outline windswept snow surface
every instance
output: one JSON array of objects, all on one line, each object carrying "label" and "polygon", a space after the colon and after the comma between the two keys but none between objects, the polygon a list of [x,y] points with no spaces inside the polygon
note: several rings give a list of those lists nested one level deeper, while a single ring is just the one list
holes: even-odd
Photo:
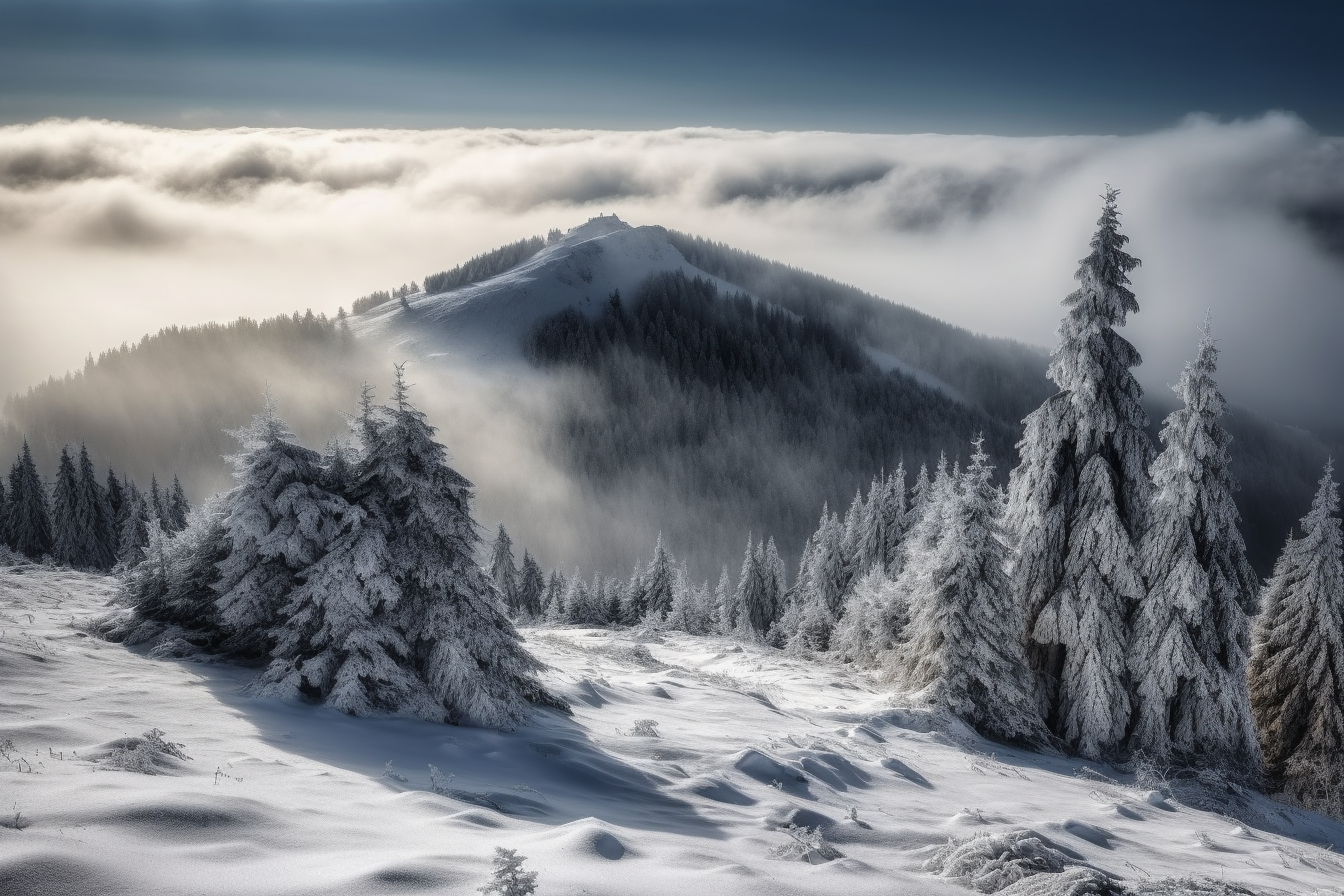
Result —
[{"label": "windswept snow surface", "polygon": [[680,270],[688,276],[712,280],[724,294],[743,291],[689,264],[668,241],[664,229],[653,226],[632,227],[613,215],[590,219],[518,266],[489,279],[440,294],[409,297],[408,308],[393,300],[352,319],[352,329],[360,336],[382,337],[404,357],[422,358],[441,356],[460,362],[510,362],[521,358],[525,337],[538,322],[571,306],[592,317],[601,312],[611,292],[618,290],[629,303],[641,282],[653,273]]},{"label": "windswept snow surface", "polygon": [[[1276,893],[1344,893],[1344,859],[1322,847],[1344,848],[1344,827],[1256,797],[1257,824],[1233,821],[1127,785],[1113,770],[999,748],[920,710],[892,703],[880,687],[849,671],[719,639],[664,634],[641,643],[629,632],[524,629],[530,646],[551,668],[545,681],[574,701],[573,718],[542,710],[528,727],[509,734],[400,719],[355,719],[318,707],[242,697],[249,670],[177,659],[157,659],[83,634],[79,624],[101,612],[116,583],[104,578],[30,567],[0,569],[0,745],[12,740],[0,765],[0,891],[4,896],[146,894],[295,894],[472,893],[487,880],[494,847],[515,848],[540,875],[539,896],[566,894],[964,894],[972,891],[920,869],[949,838],[1030,828],[1073,860],[1127,880],[1200,874]],[[817,864],[771,856],[792,841],[779,828],[786,823],[819,828],[840,857]],[[156,729],[188,759],[165,754],[143,735]]]}]

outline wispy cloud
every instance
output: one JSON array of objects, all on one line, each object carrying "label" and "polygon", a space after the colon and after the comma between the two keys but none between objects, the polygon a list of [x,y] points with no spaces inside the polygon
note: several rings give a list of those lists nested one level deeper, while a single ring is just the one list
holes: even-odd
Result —
[{"label": "wispy cloud", "polygon": [[775,133],[703,129],[627,132],[560,130],[172,130],[93,121],[53,121],[0,130],[0,314],[26,350],[0,370],[5,391],[78,364],[85,354],[165,325],[309,308],[332,311],[367,291],[417,279],[494,245],[612,211],[637,224],[662,224],[713,238],[849,282],[979,331],[1048,344],[1107,181],[1121,187],[1125,226],[1144,265],[1135,277],[1141,307],[1128,333],[1147,357],[1142,376],[1151,388],[1175,380],[1205,308],[1212,307],[1225,350],[1225,387],[1231,397],[1307,423],[1344,422],[1344,398],[1316,385],[1344,381],[1344,360],[1335,346],[1344,314],[1344,142],[1322,137],[1288,115],[1230,124],[1193,119],[1173,129],[1137,137],[1022,138]]}]

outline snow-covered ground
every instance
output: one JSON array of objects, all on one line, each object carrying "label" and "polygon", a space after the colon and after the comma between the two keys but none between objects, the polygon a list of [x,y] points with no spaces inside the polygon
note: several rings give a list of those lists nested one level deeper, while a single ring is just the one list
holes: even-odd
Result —
[{"label": "snow-covered ground", "polygon": [[[965,886],[924,873],[921,866],[942,844],[981,832],[1031,828],[1074,859],[1126,880],[1195,875],[1293,894],[1344,894],[1344,826],[1254,797],[1251,824],[1195,809],[1123,782],[1113,770],[1006,750],[890,699],[878,685],[850,671],[719,640],[670,634],[645,641],[602,630],[526,630],[529,645],[551,668],[546,681],[573,701],[574,717],[539,711],[530,726],[509,734],[396,719],[353,719],[329,710],[242,697],[249,670],[148,656],[86,635],[79,624],[98,613],[116,584],[110,579],[31,568],[0,568],[0,839],[0,894],[111,894],[470,893],[487,880],[494,846],[517,849],[540,874],[539,894],[965,894]],[[788,822],[820,829],[842,857],[815,865],[772,855],[793,841],[778,828]],[[188,759],[159,753],[141,736],[155,728]]]}]

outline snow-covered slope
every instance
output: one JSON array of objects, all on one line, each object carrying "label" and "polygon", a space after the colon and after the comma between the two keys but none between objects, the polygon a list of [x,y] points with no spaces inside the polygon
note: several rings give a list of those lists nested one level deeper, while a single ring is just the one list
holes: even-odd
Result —
[{"label": "snow-covered slope", "polygon": [[352,327],[358,335],[386,338],[402,357],[419,358],[442,355],[469,362],[511,361],[520,357],[527,333],[540,321],[571,306],[591,315],[599,312],[615,289],[629,298],[644,279],[656,272],[676,270],[715,281],[724,292],[741,290],[690,265],[668,241],[662,227],[631,227],[613,215],[591,219],[515,268],[487,280],[436,295],[419,295],[408,299],[409,310],[394,300],[353,319]]},{"label": "snow-covered slope", "polygon": [[[353,719],[325,709],[241,697],[250,670],[145,656],[85,635],[78,628],[111,594],[112,581],[63,571],[0,569],[0,892],[7,895],[472,893],[487,879],[494,846],[517,849],[540,874],[539,894],[965,894],[972,891],[920,868],[947,839],[1029,827],[1079,863],[1131,881],[1198,874],[1271,892],[1344,893],[1344,860],[1312,843],[1344,847],[1344,827],[1255,797],[1250,805],[1260,822],[1243,823],[1100,777],[1116,772],[999,748],[915,709],[894,705],[875,683],[847,671],[721,640],[669,635],[638,644],[626,633],[589,630],[527,631],[530,646],[551,668],[547,681],[574,700],[573,718],[544,711],[525,729],[508,734],[395,719]],[[787,822],[819,828],[842,857],[815,865],[771,855],[793,841],[779,828]],[[140,735],[155,728],[188,759],[166,756]]]}]

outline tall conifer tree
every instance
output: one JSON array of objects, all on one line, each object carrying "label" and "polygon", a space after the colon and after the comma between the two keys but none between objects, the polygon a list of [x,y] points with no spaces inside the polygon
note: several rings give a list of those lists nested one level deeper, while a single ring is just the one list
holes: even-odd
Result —
[{"label": "tall conifer tree", "polygon": [[1246,682],[1250,617],[1258,608],[1258,583],[1246,556],[1233,497],[1237,485],[1230,469],[1228,448],[1231,438],[1220,422],[1226,405],[1214,379],[1218,353],[1207,318],[1195,360],[1187,365],[1175,389],[1183,406],[1167,416],[1161,435],[1165,448],[1151,467],[1155,489],[1141,554],[1148,593],[1134,619],[1129,661],[1137,700],[1137,720],[1130,747],[1162,761],[1172,758],[1229,768],[1255,766],[1257,753]]},{"label": "tall conifer tree", "polygon": [[1301,535],[1288,540],[1264,591],[1264,611],[1256,622],[1250,672],[1250,697],[1270,785],[1310,808],[1344,818],[1344,560],[1342,549],[1339,491],[1332,463],[1327,464],[1309,513],[1300,521]]},{"label": "tall conifer tree", "polygon": [[10,490],[8,522],[11,543],[15,550],[34,560],[40,559],[52,551],[52,531],[49,508],[45,487],[33,461],[28,443],[25,438],[20,455],[9,474]]},{"label": "tall conifer tree", "polygon": [[1015,590],[1024,613],[1030,657],[1042,680],[1046,716],[1053,732],[1079,754],[1092,759],[1111,757],[1123,748],[1131,713],[1130,688],[1125,659],[1128,620],[1144,593],[1134,541],[1142,534],[1151,488],[1147,473],[1154,454],[1141,401],[1142,390],[1130,370],[1141,362],[1138,351],[1115,331],[1138,307],[1127,276],[1141,262],[1123,250],[1129,238],[1119,232],[1118,191],[1108,188],[1097,230],[1075,276],[1081,286],[1063,300],[1067,309],[1047,374],[1061,390],[1025,419],[1020,464],[1012,473],[1007,523],[1019,546],[1013,577]]}]

